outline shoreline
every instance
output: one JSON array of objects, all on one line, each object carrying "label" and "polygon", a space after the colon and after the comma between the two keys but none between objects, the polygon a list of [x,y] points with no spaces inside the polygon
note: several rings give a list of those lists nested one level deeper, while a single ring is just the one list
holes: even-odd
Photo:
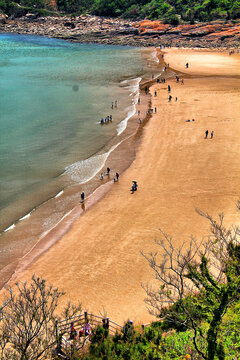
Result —
[{"label": "shoreline", "polygon": [[[4,266],[0,271],[1,276],[0,289],[2,289],[16,274],[20,272],[33,262],[63,237],[77,218],[81,216],[83,213],[97,202],[101,200],[113,185],[113,180],[106,179],[101,183],[92,187],[90,186],[90,192],[85,201],[86,207],[83,209],[82,205],[76,205],[67,212],[63,216],[54,226],[41,234],[36,243],[22,256]],[[131,146],[133,153],[129,158],[126,165],[124,167],[120,172],[121,175],[131,164],[135,156],[135,150],[138,146],[138,142],[143,128],[149,119],[151,115],[146,115],[143,120],[143,123],[140,127],[137,123],[137,107],[141,109],[141,114],[150,108],[150,99],[149,94],[145,94],[144,90],[145,86],[149,86],[152,80],[146,80],[147,73],[145,73],[138,86],[139,90],[139,96],[142,99],[140,107],[136,105],[136,110],[134,114],[129,117],[126,123],[127,129],[124,129],[114,137],[115,140],[119,139],[115,149],[109,153],[107,162],[111,164],[112,162],[111,158],[113,158],[113,162],[115,162],[116,152],[121,154],[120,148],[125,145],[125,143],[131,142]],[[25,215],[17,220],[1,233],[4,234],[9,232],[9,236],[11,235],[11,231],[24,220],[28,220],[32,214],[46,204],[61,196],[68,188],[56,192],[56,194],[39,205],[35,207]],[[97,176],[99,179],[99,175],[103,168],[89,181],[85,184],[89,189],[89,185]],[[156,71],[160,64],[152,66],[152,70]],[[82,189],[84,189],[84,183],[79,185],[74,185]],[[126,138],[125,132],[128,128],[129,133]],[[158,50],[154,49],[150,49],[151,53]],[[122,132],[123,136],[119,136]],[[12,270],[14,267],[14,273]],[[120,122],[118,126],[122,123]]]},{"label": "shoreline", "polygon": [[168,24],[164,24],[158,21],[141,20],[137,21],[114,18],[104,18],[96,16],[86,15],[72,17],[68,16],[60,17],[37,17],[33,18],[27,16],[12,20],[4,18],[0,24],[0,32],[9,32],[21,34],[36,35],[58,38],[72,42],[112,45],[143,47],[158,47],[162,46],[170,47],[174,46],[181,47],[192,48],[196,47],[201,48],[223,49],[239,48],[240,38],[240,25],[239,21],[228,21],[218,20],[206,23],[186,24],[182,24],[175,26]]},{"label": "shoreline", "polygon": [[[196,207],[215,216],[222,210],[226,214],[225,221],[227,225],[239,223],[239,215],[235,205],[239,195],[240,171],[238,162],[239,154],[238,140],[239,136],[239,77],[224,76],[224,71],[227,71],[229,63],[221,67],[221,54],[215,54],[215,69],[220,71],[222,75],[201,76],[183,72],[184,86],[171,79],[165,84],[153,83],[150,90],[152,97],[152,108],[157,107],[157,113],[153,115],[144,130],[134,161],[121,176],[118,183],[111,187],[104,197],[73,223],[69,231],[52,247],[13,279],[19,281],[30,279],[34,271],[54,285],[62,288],[66,293],[61,305],[69,300],[82,302],[84,308],[96,312],[105,309],[109,317],[121,323],[129,317],[136,323],[147,323],[152,320],[144,305],[144,293],[140,284],[152,281],[152,273],[139,254],[140,249],[145,252],[158,251],[153,240],[159,237],[159,227],[169,234],[173,235],[175,246],[181,245],[183,238],[208,234],[208,224],[193,211]],[[132,179],[138,179],[139,189],[135,195],[129,194],[129,187]],[[167,84],[171,85],[173,96],[177,96],[179,100],[168,102]],[[168,56],[170,67],[174,68],[179,60],[171,52]],[[203,138],[206,128],[215,132],[213,140]],[[190,69],[203,68],[197,57],[190,65]],[[182,67],[183,71],[185,63],[182,59]],[[197,121],[186,121],[193,118]],[[210,66],[209,73],[213,71]]]}]

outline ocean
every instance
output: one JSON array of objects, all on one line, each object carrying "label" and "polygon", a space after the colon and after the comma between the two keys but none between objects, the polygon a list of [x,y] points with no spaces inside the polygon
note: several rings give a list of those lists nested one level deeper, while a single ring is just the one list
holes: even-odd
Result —
[{"label": "ocean", "polygon": [[[10,266],[34,246],[37,241],[60,221],[79,201],[79,193],[83,188],[88,195],[96,186],[96,176],[105,168],[110,155],[126,137],[128,121],[135,112],[139,91],[139,82],[150,70],[148,65],[157,61],[152,52],[139,48],[71,43],[66,41],[29,35],[7,34],[0,34],[0,107],[1,111],[0,124],[0,270]],[[112,122],[101,125],[100,120],[112,114]]]}]

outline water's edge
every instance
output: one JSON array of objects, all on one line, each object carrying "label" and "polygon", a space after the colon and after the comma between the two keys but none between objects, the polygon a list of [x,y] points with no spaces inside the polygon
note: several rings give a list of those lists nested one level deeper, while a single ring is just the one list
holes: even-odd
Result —
[{"label": "water's edge", "polygon": [[[86,190],[89,194],[84,204],[76,205],[63,215],[55,225],[39,237],[37,242],[31,247],[29,251],[21,257],[6,265],[0,272],[1,277],[0,288],[2,288],[7,282],[33,262],[64,236],[76,220],[87,210],[106,195],[113,185],[113,181],[107,179],[99,185],[94,187],[90,180],[84,184],[79,188]],[[119,160],[119,156],[124,153],[125,149],[131,147],[131,153],[127,162],[123,163],[119,172],[122,173],[129,167],[134,160],[137,148],[140,142],[144,126],[151,117],[151,113],[145,116],[141,127],[137,123],[138,116],[135,111],[131,111],[128,115],[120,124],[118,131],[119,141],[110,148],[107,158],[109,163],[113,165]],[[151,102],[149,93],[145,93],[146,86],[148,89],[156,79],[156,76],[154,80],[150,79],[142,79],[139,85],[139,90],[141,98],[141,106],[142,108],[141,113],[146,112],[151,106]],[[19,219],[16,224],[27,221],[36,209],[33,210]],[[52,199],[60,199],[66,189],[60,189]],[[155,73],[159,76],[160,67],[163,66],[163,62],[157,60],[158,65],[155,69]],[[125,138],[121,138],[120,134],[126,130],[126,129],[131,133]],[[16,223],[8,227],[5,231],[10,231],[15,227]],[[156,50],[153,50],[153,55],[158,59]],[[101,167],[92,178],[97,175],[102,169]]]}]

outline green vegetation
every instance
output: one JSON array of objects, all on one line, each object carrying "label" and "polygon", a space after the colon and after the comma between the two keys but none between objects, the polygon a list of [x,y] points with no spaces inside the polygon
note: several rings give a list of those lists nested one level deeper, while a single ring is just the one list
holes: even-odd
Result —
[{"label": "green vegetation", "polygon": [[239,229],[228,230],[223,225],[223,216],[219,215],[219,222],[214,221],[209,215],[198,212],[210,221],[211,229],[211,235],[207,241],[199,244],[193,239],[186,251],[184,244],[176,250],[171,238],[162,232],[163,239],[155,242],[161,247],[160,263],[156,253],[143,254],[154,272],[155,279],[161,283],[155,290],[150,285],[144,286],[147,294],[146,302],[150,307],[150,312],[161,320],[142,330],[135,329],[127,323],[121,334],[116,334],[113,338],[109,338],[105,329],[99,328],[95,331],[92,342],[89,348],[89,353],[81,358],[88,359],[166,359],[189,359],[224,360],[237,359],[240,352],[240,335],[239,331],[240,319],[240,254]]},{"label": "green vegetation", "polygon": [[[62,333],[57,331],[55,310],[59,299],[63,293],[46,284],[45,280],[33,276],[31,283],[16,284],[18,289],[8,288],[6,298],[0,309],[0,356],[2,360],[13,359],[59,359],[57,354],[61,353],[61,358],[72,360],[92,360],[96,359],[113,360],[133,360],[137,359],[154,360],[191,360],[234,360],[239,358],[240,348],[240,255],[239,228],[228,230],[223,225],[223,216],[219,215],[219,222],[214,221],[209,215],[198,212],[210,221],[211,233],[207,241],[199,243],[193,239],[187,248],[183,242],[181,248],[175,248],[171,238],[162,232],[162,239],[156,242],[160,247],[162,257],[158,258],[157,253],[143,254],[153,270],[156,279],[160,284],[154,288],[150,284],[143,286],[147,295],[146,301],[152,314],[156,315],[159,320],[146,327],[134,327],[131,321],[127,321],[121,331],[112,336],[109,335],[108,324],[104,321],[103,326],[93,327],[89,337],[78,338],[75,328],[73,337],[67,348],[63,346],[62,337],[69,339],[70,330],[69,325],[73,320],[72,316],[81,312],[81,306],[68,305],[60,319],[67,319],[67,326]],[[69,352],[67,356],[63,356],[65,351]],[[85,324],[89,323],[89,319],[85,319]]]},{"label": "green vegetation", "polygon": [[[112,17],[116,17],[120,16],[128,18],[139,19],[147,18],[152,19],[160,19],[165,22],[169,22],[173,24],[177,24],[181,21],[186,22],[202,21],[201,22],[211,21],[217,19],[235,19],[240,18],[240,0],[150,0],[73,0],[56,0],[57,10],[69,14],[81,14],[86,12],[101,16]],[[43,9],[47,11],[53,10],[48,0],[0,0],[0,10],[9,15],[20,16],[24,15],[27,10],[35,13],[39,13],[39,9]]]},{"label": "green vegetation", "polygon": [[43,16],[56,15],[56,13],[53,8],[49,5],[49,1],[47,0],[36,0],[38,1],[30,0],[17,0],[13,1],[9,0],[0,0],[0,12],[2,12],[10,16],[16,17],[20,17],[24,16],[28,13],[33,13],[39,16]]},{"label": "green vegetation", "polygon": [[[72,359],[78,360],[82,359],[91,360],[101,359],[110,360],[133,360],[137,359],[152,360],[168,360],[172,359],[179,360],[201,360],[205,358],[197,352],[194,345],[194,331],[190,330],[182,331],[178,331],[174,329],[165,330],[166,322],[157,322],[148,327],[144,328],[144,330],[136,328],[134,331],[126,336],[123,329],[122,334],[117,334],[112,338],[108,336],[107,330],[100,327],[95,330],[92,343],[89,347],[89,352],[85,355],[80,356],[75,355]],[[214,359],[223,359],[227,360],[238,359],[240,348],[240,335],[238,330],[240,323],[240,306],[238,304],[231,307],[226,317],[221,326],[221,341],[224,348],[224,352],[215,356]],[[207,325],[203,323],[202,329],[207,332]],[[204,340],[201,344],[201,348],[204,349]]]}]

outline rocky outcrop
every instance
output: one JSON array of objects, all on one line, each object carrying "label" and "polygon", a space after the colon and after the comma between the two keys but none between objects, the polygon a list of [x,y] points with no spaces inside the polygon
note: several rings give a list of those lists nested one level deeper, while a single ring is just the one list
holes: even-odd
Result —
[{"label": "rocky outcrop", "polygon": [[145,20],[140,22],[129,21],[122,19],[116,19],[102,18],[94,16],[64,17],[33,17],[32,14],[27,14],[23,17],[15,20],[5,19],[0,24],[0,32],[14,32],[28,34],[34,34],[65,39],[72,41],[87,43],[95,43],[125,45],[140,46],[170,46],[197,47],[240,47],[240,21],[236,23],[219,21],[208,23],[200,23],[192,25],[188,24],[174,26],[156,21]]},{"label": "rocky outcrop", "polygon": [[163,24],[158,21],[143,21],[138,23],[139,30],[141,35],[146,36],[151,36],[153,31],[155,35],[157,34],[163,38],[163,34],[165,39],[167,38],[171,41],[183,43],[186,39],[190,40],[191,44],[194,43],[199,45],[204,45],[205,41],[209,45],[210,40],[214,44],[221,46],[223,41],[227,39],[231,38],[231,41],[225,41],[223,46],[229,46],[233,45],[240,46],[239,39],[240,41],[240,21],[236,24],[231,22],[217,21],[209,23],[200,23],[192,25],[186,25],[172,26]]}]

